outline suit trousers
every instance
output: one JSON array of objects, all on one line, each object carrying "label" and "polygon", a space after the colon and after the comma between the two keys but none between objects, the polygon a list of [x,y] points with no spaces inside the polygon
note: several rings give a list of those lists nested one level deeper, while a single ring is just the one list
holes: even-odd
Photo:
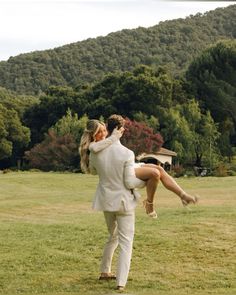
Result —
[{"label": "suit trousers", "polygon": [[116,276],[117,286],[125,286],[127,281],[129,272],[132,253],[133,242],[135,225],[135,214],[134,210],[129,211],[125,211],[124,204],[122,201],[120,210],[116,212],[112,212],[104,211],[105,220],[106,222],[109,234],[109,238],[105,245],[101,265],[101,272],[109,273],[111,270],[112,259],[114,252],[119,244],[120,251],[119,249],[118,263],[117,267]]}]

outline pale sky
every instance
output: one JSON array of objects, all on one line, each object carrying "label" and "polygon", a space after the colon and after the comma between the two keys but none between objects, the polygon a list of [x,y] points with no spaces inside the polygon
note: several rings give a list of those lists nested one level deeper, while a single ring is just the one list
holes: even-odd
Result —
[{"label": "pale sky", "polygon": [[180,2],[176,1],[146,0],[59,0],[0,0],[0,61],[7,60],[10,56],[14,56],[19,54],[37,50],[44,50],[99,36],[105,36],[110,33],[125,29],[131,29],[139,27],[148,27],[156,25],[161,21],[179,18],[183,18],[192,14],[193,15],[199,12],[203,13],[217,8],[236,4],[236,1],[227,2],[215,1],[206,2],[184,1]]}]

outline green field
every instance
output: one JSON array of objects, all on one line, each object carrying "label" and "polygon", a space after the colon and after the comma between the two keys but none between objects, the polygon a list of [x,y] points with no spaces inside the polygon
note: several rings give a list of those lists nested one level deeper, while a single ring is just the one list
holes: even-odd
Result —
[{"label": "green field", "polygon": [[[102,282],[98,280],[100,260],[104,243],[107,235],[102,213],[91,211],[91,203],[98,179],[94,176],[65,173],[14,172],[0,175],[0,295],[30,294],[70,295],[81,294],[115,294],[115,282]],[[130,274],[125,294],[149,295],[206,294],[236,294],[236,177],[218,178],[210,177],[206,178],[176,179],[188,192],[198,194],[201,198],[198,206],[192,206],[190,210],[184,209],[176,196],[161,186],[158,190],[156,205],[159,217],[155,221],[146,216],[140,202],[136,211],[136,233]],[[114,264],[114,270],[117,257],[115,255]],[[142,191],[143,199],[146,193]]]}]

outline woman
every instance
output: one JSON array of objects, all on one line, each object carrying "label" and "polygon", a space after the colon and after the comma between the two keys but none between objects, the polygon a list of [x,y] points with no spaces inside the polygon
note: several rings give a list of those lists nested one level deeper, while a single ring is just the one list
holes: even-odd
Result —
[{"label": "woman", "polygon": [[[89,120],[82,136],[79,150],[81,158],[81,168],[84,173],[90,173],[89,164],[89,152],[97,153],[110,145],[121,137],[124,131],[123,127],[119,129],[114,129],[113,133],[106,139],[107,131],[106,127],[104,123],[97,120]],[[135,168],[135,173],[136,177],[146,182],[146,183],[155,177],[160,180],[165,187],[180,197],[183,206],[186,206],[190,204],[195,204],[197,201],[197,197],[187,194],[166,171],[160,166],[152,164],[138,163]],[[149,216],[153,218],[157,218],[157,214],[153,209],[153,205],[154,195],[156,190],[156,186],[150,185],[146,186],[147,192],[147,199],[143,201],[146,211]]]}]

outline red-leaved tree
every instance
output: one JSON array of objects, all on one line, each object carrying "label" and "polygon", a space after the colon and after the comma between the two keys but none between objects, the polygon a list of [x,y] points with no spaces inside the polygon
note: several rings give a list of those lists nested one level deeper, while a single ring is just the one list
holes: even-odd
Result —
[{"label": "red-leaved tree", "polygon": [[78,162],[78,146],[75,141],[74,137],[70,134],[65,135],[61,136],[57,135],[53,130],[49,130],[48,134],[47,134],[45,139],[41,143],[36,145],[29,151],[25,152],[25,158],[29,163],[30,168],[36,168],[40,169],[44,171],[51,171],[49,170],[58,171],[62,171],[70,169],[74,167],[76,162]]},{"label": "red-leaved tree", "polygon": [[158,133],[154,133],[152,128],[151,128],[144,123],[133,121],[129,120],[131,119],[126,118],[125,131],[125,132],[121,140],[123,144],[134,152],[136,156],[142,153],[156,152],[161,148],[164,141],[163,140],[162,136]]}]

